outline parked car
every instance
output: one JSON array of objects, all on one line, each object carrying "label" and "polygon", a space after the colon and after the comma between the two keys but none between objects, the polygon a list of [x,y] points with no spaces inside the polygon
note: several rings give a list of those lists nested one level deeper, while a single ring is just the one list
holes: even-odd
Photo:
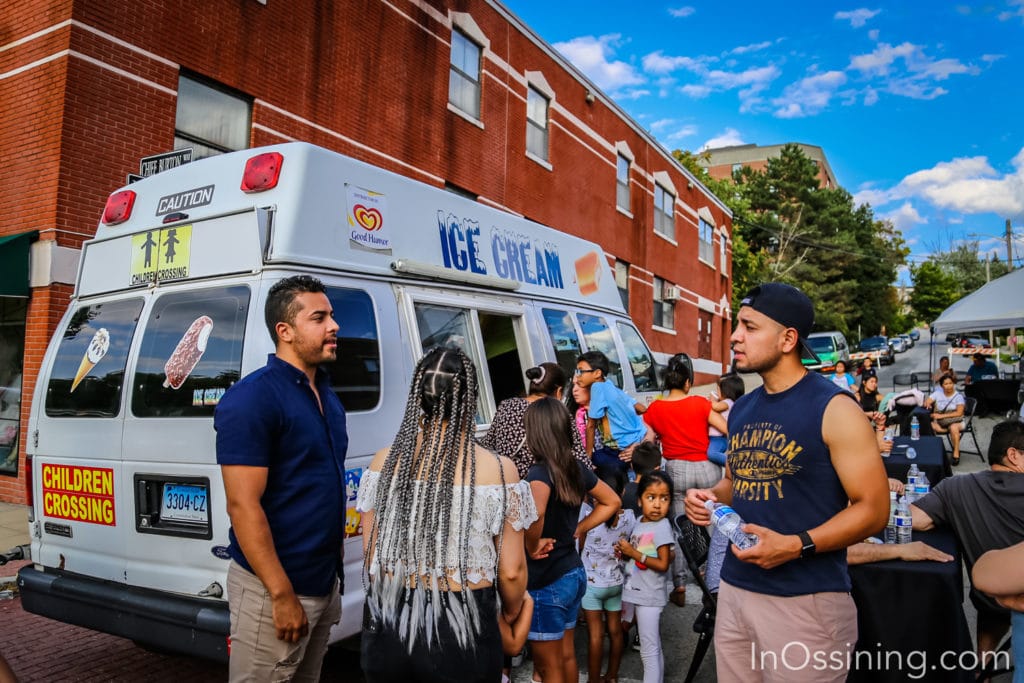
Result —
[{"label": "parked car", "polygon": [[897,335],[906,342],[908,349],[915,347],[915,340],[908,334],[901,334]]},{"label": "parked car", "polygon": [[895,353],[902,353],[908,350],[909,347],[907,343],[901,336],[895,336],[888,338],[888,342],[892,347]]},{"label": "parked car", "polygon": [[858,350],[862,352],[878,352],[878,365],[889,365],[894,363],[895,359],[895,354],[886,337],[880,336],[876,336],[863,339],[858,346]]},{"label": "parked car", "polygon": [[972,347],[985,348],[991,348],[991,344],[984,338],[979,336],[959,334],[951,334],[946,336],[946,341],[954,347],[961,348],[968,348]]},{"label": "parked car", "polygon": [[913,328],[909,333],[910,338],[915,342],[919,340],[920,336],[920,332],[917,328]]},{"label": "parked car", "polygon": [[991,345],[988,340],[980,337],[965,337],[964,347],[987,348],[991,348]]},{"label": "parked car", "polygon": [[848,364],[850,360],[848,343],[844,335],[837,331],[811,333],[808,338],[808,343],[819,359],[820,364],[806,359],[802,361],[805,367],[825,373],[834,372],[836,363],[841,360]]}]

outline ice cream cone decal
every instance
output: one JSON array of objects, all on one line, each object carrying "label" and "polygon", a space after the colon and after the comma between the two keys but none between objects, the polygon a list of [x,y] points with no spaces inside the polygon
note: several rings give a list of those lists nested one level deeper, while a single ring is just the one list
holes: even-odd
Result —
[{"label": "ice cream cone decal", "polygon": [[198,363],[206,349],[209,337],[213,327],[213,320],[206,316],[202,316],[193,321],[177,345],[171,356],[165,364],[164,369],[166,378],[162,386],[174,389],[179,389]]},{"label": "ice cream cone decal", "polygon": [[74,391],[83,379],[90,373],[93,368],[106,354],[109,349],[110,339],[108,331],[104,328],[100,328],[95,332],[83,357],[70,389],[69,393]]}]

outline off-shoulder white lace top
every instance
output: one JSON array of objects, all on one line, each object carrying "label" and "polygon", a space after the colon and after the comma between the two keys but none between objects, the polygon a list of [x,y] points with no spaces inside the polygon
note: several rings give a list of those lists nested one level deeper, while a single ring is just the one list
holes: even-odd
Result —
[{"label": "off-shoulder white lace top", "polygon": [[[436,555],[446,558],[445,567],[419,567],[420,576],[441,576],[445,574],[457,583],[474,585],[483,581],[494,582],[497,554],[494,538],[500,534],[505,520],[517,531],[529,526],[539,517],[528,482],[520,481],[512,484],[506,484],[504,497],[501,484],[475,486],[472,517],[469,521],[468,557],[464,563],[467,575],[465,582],[458,574],[461,539],[452,537],[445,552]],[[373,511],[380,472],[367,469],[362,476],[357,496],[356,509],[361,512]],[[456,484],[453,488],[452,508],[453,520],[468,513],[468,495],[470,486]],[[371,576],[380,573],[379,562],[375,558],[370,567]],[[417,527],[414,519],[410,519],[407,528],[411,538]],[[416,496],[425,485],[434,485],[416,481]],[[452,522],[451,529],[455,533],[460,526]],[[436,543],[444,543],[439,536]],[[370,533],[370,529],[364,529],[364,533]],[[502,510],[503,501],[507,509]]]}]

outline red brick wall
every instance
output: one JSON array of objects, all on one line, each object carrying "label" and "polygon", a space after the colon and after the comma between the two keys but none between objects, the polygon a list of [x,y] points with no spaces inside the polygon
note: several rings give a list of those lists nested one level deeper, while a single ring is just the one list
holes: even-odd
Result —
[{"label": "red brick wall", "polygon": [[[7,210],[0,213],[0,235],[34,229],[63,246],[76,248],[95,231],[106,197],[138,169],[138,158],[172,149],[179,66],[253,97],[251,142],[255,146],[296,138],[327,147],[376,165],[438,185],[446,181],[479,195],[484,200],[553,227],[600,242],[606,253],[636,266],[630,284],[630,313],[656,352],[697,354],[695,296],[676,304],[676,335],[652,331],[652,273],[716,303],[729,295],[730,279],[697,262],[696,209],[707,205],[719,226],[729,224],[722,211],[599,97],[588,104],[587,87],[484,0],[302,2],[209,0],[200,11],[181,11],[177,5],[156,0],[41,0],[5,6],[3,42],[15,41],[71,18],[75,22],[0,53],[0,74],[69,51],[0,82],[0,190]],[[483,59],[481,128],[448,110],[449,8],[470,14],[489,40],[492,59]],[[22,444],[35,377],[46,344],[66,306],[71,286],[57,284],[33,290],[26,347]],[[540,71],[555,93],[549,136],[551,171],[526,156],[526,71]],[[653,235],[653,174],[667,171],[689,212],[676,207],[677,247]],[[615,142],[624,141],[635,156],[631,188],[632,218],[615,210]],[[0,500],[22,500],[23,483],[0,475]],[[715,332],[712,361],[728,358],[727,335]]]}]

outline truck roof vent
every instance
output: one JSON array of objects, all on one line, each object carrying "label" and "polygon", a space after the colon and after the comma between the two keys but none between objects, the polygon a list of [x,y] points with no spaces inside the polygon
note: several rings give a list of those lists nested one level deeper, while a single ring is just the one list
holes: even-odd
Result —
[{"label": "truck roof vent", "polygon": [[277,186],[284,157],[278,152],[268,152],[250,158],[246,163],[240,188],[244,193],[252,193],[266,191]]}]

